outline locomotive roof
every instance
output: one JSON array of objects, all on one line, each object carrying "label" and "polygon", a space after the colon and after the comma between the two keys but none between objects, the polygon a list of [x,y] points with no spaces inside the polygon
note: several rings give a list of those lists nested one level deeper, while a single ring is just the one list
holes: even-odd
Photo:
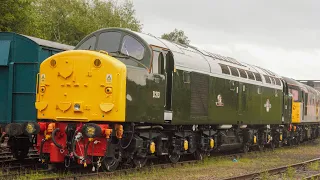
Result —
[{"label": "locomotive roof", "polygon": [[[194,46],[187,45],[181,44],[156,37],[150,34],[141,33],[133,31],[127,30],[139,36],[145,40],[149,45],[153,45],[169,49],[173,52],[174,56],[175,64],[178,68],[184,68],[189,69],[195,71],[200,71],[208,73],[219,74],[223,74],[222,70],[219,64],[222,64],[237,68],[240,69],[253,72],[258,73],[262,75],[263,83],[266,83],[266,76],[279,78],[280,79],[281,77],[275,73],[260,67],[241,62],[231,57],[224,56],[204,50]],[[282,86],[280,80],[276,84]],[[239,76],[240,79],[240,73]]]},{"label": "locomotive roof", "polygon": [[286,77],[282,77],[287,83],[289,86],[293,86],[297,87],[306,92],[308,92],[308,90],[304,84],[297,81],[291,78]]},{"label": "locomotive roof", "polygon": [[[114,31],[123,32],[131,35],[150,48],[150,46],[156,46],[165,49],[169,49],[173,53],[175,66],[176,68],[188,71],[192,71],[209,74],[214,74],[214,76],[240,81],[249,81],[254,84],[269,86],[275,88],[282,89],[281,77],[274,73],[270,71],[257,66],[250,65],[246,63],[241,62],[233,58],[206,51],[196,47],[188,45],[181,44],[156,37],[150,34],[143,33],[132,31],[127,29],[119,28],[104,28],[92,33],[85,38],[77,45],[75,49],[77,49],[81,44],[83,42],[91,37],[103,32]],[[222,69],[224,65],[228,70],[230,74],[226,74]],[[259,76],[260,73],[260,78],[255,76]],[[250,77],[251,73],[253,75]]]}]

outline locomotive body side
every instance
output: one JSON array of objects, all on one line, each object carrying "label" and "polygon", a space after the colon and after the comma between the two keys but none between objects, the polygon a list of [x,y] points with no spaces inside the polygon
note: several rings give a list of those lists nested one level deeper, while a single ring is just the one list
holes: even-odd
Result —
[{"label": "locomotive body side", "polygon": [[[268,86],[253,80],[247,80],[235,77],[229,77],[225,75],[211,74],[206,74],[195,72],[191,70],[182,70],[177,67],[177,71],[174,76],[173,101],[173,124],[202,124],[212,124],[219,125],[230,124],[248,125],[271,124],[283,124],[282,119],[283,93],[282,89],[279,87]],[[189,81],[185,83],[185,79],[189,79]]]}]

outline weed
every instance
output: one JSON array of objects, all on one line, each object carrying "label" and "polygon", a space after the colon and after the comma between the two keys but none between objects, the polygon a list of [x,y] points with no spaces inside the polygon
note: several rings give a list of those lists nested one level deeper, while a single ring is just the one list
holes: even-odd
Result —
[{"label": "weed", "polygon": [[262,175],[260,176],[261,180],[269,180],[270,176],[270,174],[266,171],[260,174]]},{"label": "weed", "polygon": [[308,168],[315,171],[319,170],[319,163],[317,160],[316,162],[310,163],[308,166]]},{"label": "weed", "polygon": [[293,179],[296,173],[296,172],[295,168],[289,167],[288,168],[286,172],[286,176],[291,179]]}]

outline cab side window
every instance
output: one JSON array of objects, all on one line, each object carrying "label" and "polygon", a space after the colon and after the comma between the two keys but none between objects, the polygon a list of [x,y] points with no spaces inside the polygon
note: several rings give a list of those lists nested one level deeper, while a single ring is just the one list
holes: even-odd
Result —
[{"label": "cab side window", "polygon": [[121,39],[121,33],[117,32],[104,32],[106,33],[101,33],[99,36],[99,38],[96,50],[103,50],[107,52],[115,52],[119,50]]},{"label": "cab side window", "polygon": [[155,74],[164,74],[164,57],[162,52],[154,51],[153,52],[153,57],[152,68],[152,72]]},{"label": "cab side window", "polygon": [[77,49],[80,50],[94,50],[96,41],[96,36],[93,36],[91,37],[81,44]]},{"label": "cab side window", "polygon": [[127,35],[125,36],[124,36],[122,45],[121,49],[121,53],[125,54],[138,60],[142,60],[144,56],[144,53],[145,49],[143,45],[135,39],[132,37],[128,35]]}]

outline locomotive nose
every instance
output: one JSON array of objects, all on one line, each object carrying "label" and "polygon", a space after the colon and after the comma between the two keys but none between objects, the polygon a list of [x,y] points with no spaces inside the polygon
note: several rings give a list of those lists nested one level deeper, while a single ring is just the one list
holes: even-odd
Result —
[{"label": "locomotive nose", "polygon": [[48,59],[41,64],[38,83],[36,106],[39,119],[54,119],[58,121],[69,120],[86,121],[99,120],[124,121],[125,96],[126,78],[126,66],[120,61],[104,53],[82,50],[74,50],[57,54]]}]

